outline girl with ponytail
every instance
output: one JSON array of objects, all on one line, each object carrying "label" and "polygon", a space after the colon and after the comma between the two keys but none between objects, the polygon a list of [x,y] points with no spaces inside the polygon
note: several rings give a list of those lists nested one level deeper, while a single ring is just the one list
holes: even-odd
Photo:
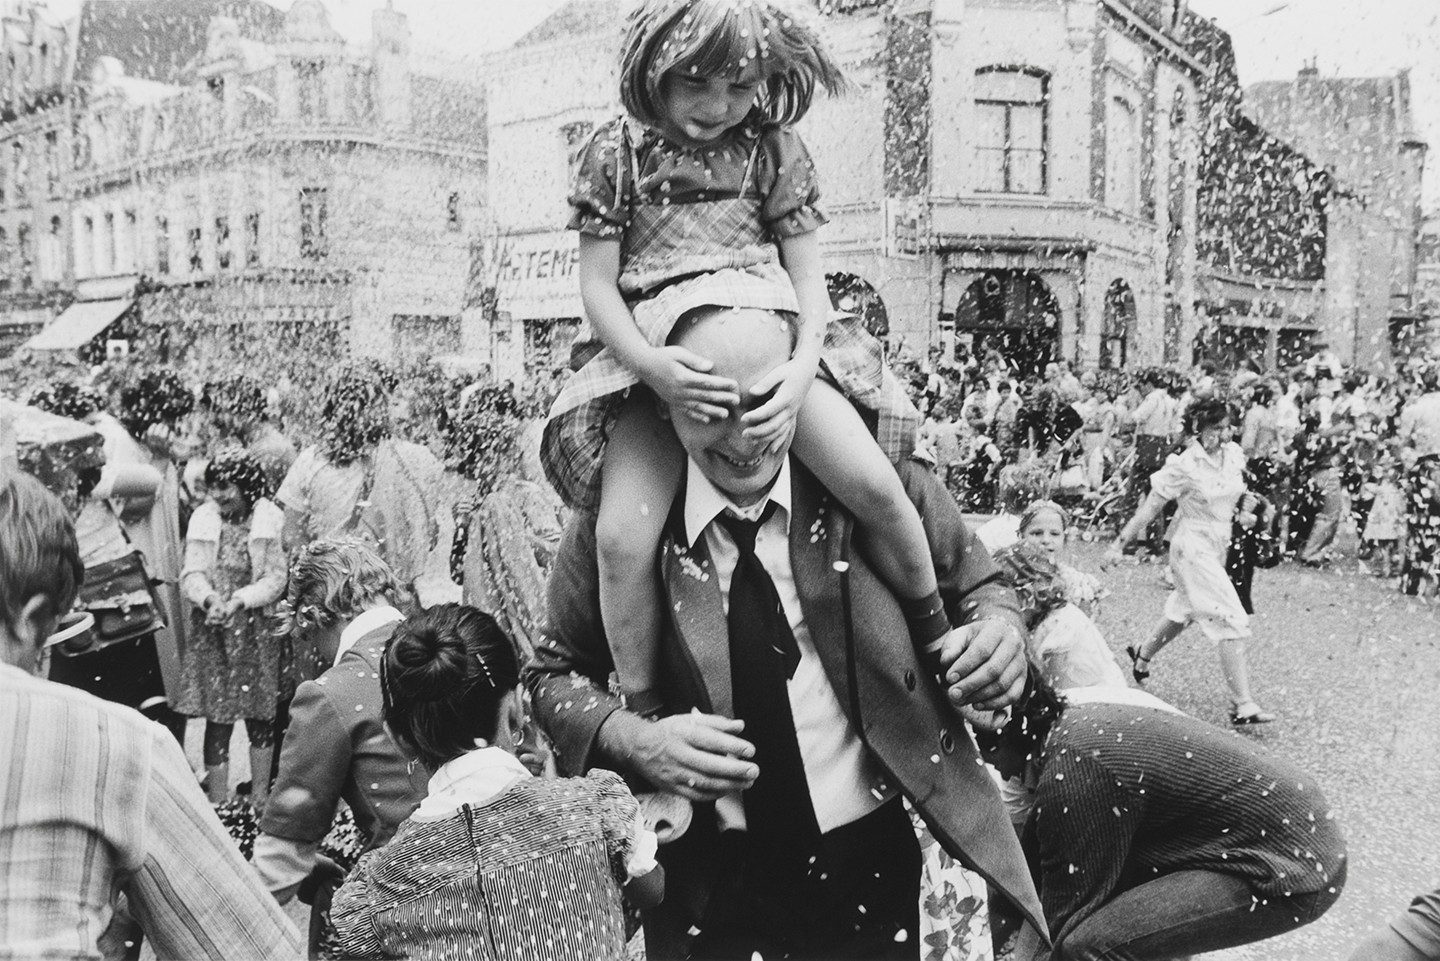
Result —
[{"label": "girl with ponytail", "polygon": [[346,957],[544,957],[580,959],[624,959],[627,939],[621,889],[642,905],[659,901],[664,875],[655,860],[656,839],[644,826],[637,803],[618,775],[602,770],[581,778],[536,777],[525,763],[525,712],[514,645],[490,615],[467,605],[445,604],[417,612],[397,628],[381,664],[384,723],[401,750],[430,773],[428,795],[385,848],[367,853],[333,900],[332,915]]}]

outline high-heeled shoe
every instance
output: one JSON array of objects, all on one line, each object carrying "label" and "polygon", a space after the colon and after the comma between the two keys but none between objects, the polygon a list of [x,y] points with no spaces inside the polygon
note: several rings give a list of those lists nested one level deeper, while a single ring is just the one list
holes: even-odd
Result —
[{"label": "high-heeled shoe", "polygon": [[1126,646],[1126,652],[1132,662],[1132,675],[1137,683],[1143,683],[1150,675],[1150,670],[1140,667],[1140,662],[1144,662],[1148,665],[1150,659],[1140,654],[1141,647],[1133,645]]}]

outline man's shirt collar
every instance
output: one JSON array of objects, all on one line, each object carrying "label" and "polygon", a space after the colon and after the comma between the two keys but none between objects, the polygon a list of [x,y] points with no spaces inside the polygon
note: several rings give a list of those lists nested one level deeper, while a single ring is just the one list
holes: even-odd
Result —
[{"label": "man's shirt collar", "polygon": [[774,502],[780,510],[783,522],[788,533],[792,499],[790,459],[786,455],[767,495],[748,508],[739,507],[710,481],[693,459],[687,459],[687,476],[686,501],[684,510],[685,532],[688,544],[695,545],[708,525],[720,514],[727,511],[742,519],[755,520],[759,518],[767,503]]}]

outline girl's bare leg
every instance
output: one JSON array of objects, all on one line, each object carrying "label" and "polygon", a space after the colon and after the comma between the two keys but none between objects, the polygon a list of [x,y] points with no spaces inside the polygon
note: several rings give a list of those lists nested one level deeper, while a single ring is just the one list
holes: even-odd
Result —
[{"label": "girl's bare leg", "polygon": [[657,687],[662,598],[656,561],[664,524],[677,492],[684,455],[672,428],[659,417],[652,394],[637,388],[625,400],[612,428],[605,454],[596,531],[601,619],[628,707],[637,713],[654,716],[664,708]]},{"label": "girl's bare leg", "polygon": [[922,648],[944,637],[950,626],[939,595],[933,560],[923,524],[893,466],[871,435],[855,408],[832,386],[818,379],[812,386],[799,415],[792,450],[816,476],[855,516],[862,549],[900,602],[915,640]]}]

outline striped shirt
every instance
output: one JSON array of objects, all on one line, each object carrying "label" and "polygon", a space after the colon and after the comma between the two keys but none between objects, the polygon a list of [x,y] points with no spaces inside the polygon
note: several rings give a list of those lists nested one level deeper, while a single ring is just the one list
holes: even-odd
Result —
[{"label": "striped shirt", "polygon": [[105,955],[99,943],[115,912],[116,893],[123,893],[157,959],[252,959],[304,957],[300,935],[258,881],[206,801],[178,745],[164,728],[130,710],[0,663],[0,959],[98,959]]}]

